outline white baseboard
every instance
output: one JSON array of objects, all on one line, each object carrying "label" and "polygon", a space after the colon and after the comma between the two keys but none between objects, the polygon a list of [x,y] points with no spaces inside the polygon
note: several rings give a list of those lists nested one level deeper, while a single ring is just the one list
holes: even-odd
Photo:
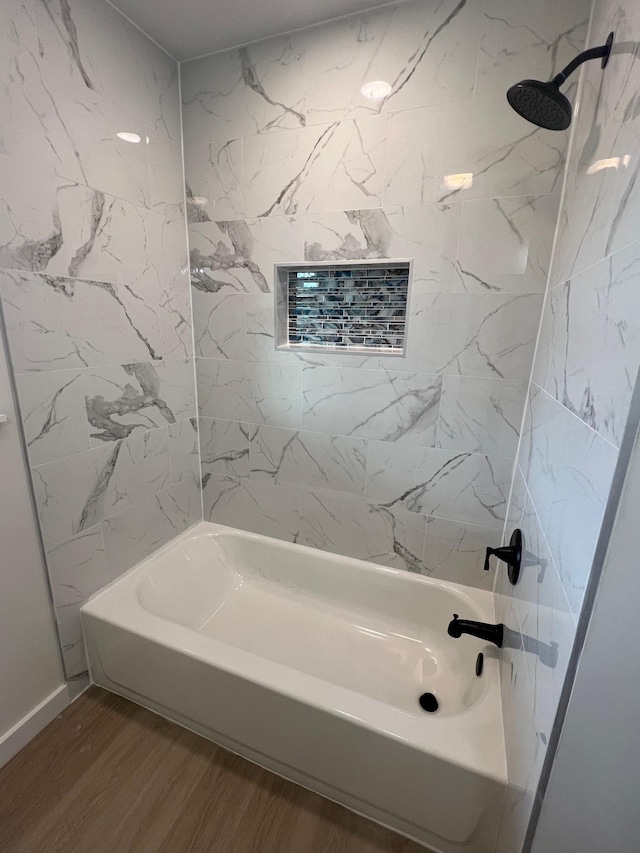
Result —
[{"label": "white baseboard", "polygon": [[7,732],[0,736],[0,768],[12,758],[59,714],[67,707],[70,701],[67,684],[62,684]]}]

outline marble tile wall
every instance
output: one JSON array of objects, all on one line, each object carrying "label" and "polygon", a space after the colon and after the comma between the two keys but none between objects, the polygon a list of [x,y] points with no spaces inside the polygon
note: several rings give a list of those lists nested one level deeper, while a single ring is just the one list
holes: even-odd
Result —
[{"label": "marble tile wall", "polygon": [[527,559],[521,583],[511,588],[503,575],[497,579],[499,619],[526,637],[526,649],[507,649],[503,661],[503,699],[511,791],[497,853],[520,850],[532,807],[581,608],[640,363],[640,243],[637,225],[640,212],[640,11],[634,3],[605,0],[594,5],[589,45],[602,44],[611,30],[615,31],[615,47],[605,72],[594,62],[584,67],[568,165],[566,189],[559,216],[558,237],[548,285],[533,373],[527,396],[526,415],[508,517],[510,525],[523,527]]},{"label": "marble tile wall", "polygon": [[[484,547],[500,542],[553,240],[567,137],[532,128],[506,106],[505,89],[523,76],[548,76],[584,45],[587,11],[583,2],[532,4],[526,0],[415,0],[181,64],[186,173],[205,518],[361,558],[491,589],[493,578],[482,570]],[[294,262],[414,258],[406,357],[275,351],[273,264]],[[377,102],[362,96],[361,85],[376,78],[393,84],[392,94]]]},{"label": "marble tile wall", "polygon": [[[86,598],[201,516],[189,282],[184,218],[178,66],[103,0],[3,0],[0,18],[0,291],[67,673],[72,678],[86,669],[78,611]],[[138,143],[120,140],[118,132],[138,135]]]}]

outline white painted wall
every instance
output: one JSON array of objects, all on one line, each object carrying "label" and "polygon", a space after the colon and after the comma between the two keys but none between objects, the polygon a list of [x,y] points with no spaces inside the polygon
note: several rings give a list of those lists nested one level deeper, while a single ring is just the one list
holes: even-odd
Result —
[{"label": "white painted wall", "polygon": [[0,766],[8,760],[67,704],[67,689],[64,683],[42,558],[38,543],[34,516],[27,485],[27,475],[21,448],[3,343],[0,339],[0,413],[7,415],[8,422],[0,425]]},{"label": "white painted wall", "polygon": [[640,503],[640,441],[636,440],[577,674],[531,853],[629,853],[640,848],[640,811],[638,807],[640,780],[640,529],[638,523],[638,507]]}]

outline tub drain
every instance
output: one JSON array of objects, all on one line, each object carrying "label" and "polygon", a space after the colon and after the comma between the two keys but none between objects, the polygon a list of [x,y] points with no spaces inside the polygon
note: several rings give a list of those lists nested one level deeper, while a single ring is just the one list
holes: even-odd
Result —
[{"label": "tub drain", "polygon": [[434,694],[428,692],[421,695],[419,699],[419,703],[422,709],[427,712],[432,713],[438,710],[438,702]]}]

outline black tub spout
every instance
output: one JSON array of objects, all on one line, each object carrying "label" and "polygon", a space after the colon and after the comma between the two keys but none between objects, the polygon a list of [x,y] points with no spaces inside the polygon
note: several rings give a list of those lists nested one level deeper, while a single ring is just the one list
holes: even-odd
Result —
[{"label": "black tub spout", "polygon": [[454,638],[458,638],[463,634],[468,634],[489,642],[493,643],[501,649],[503,645],[504,627],[503,623],[493,624],[464,620],[459,620],[458,614],[454,614],[453,619],[449,624],[448,629],[448,635]]}]

